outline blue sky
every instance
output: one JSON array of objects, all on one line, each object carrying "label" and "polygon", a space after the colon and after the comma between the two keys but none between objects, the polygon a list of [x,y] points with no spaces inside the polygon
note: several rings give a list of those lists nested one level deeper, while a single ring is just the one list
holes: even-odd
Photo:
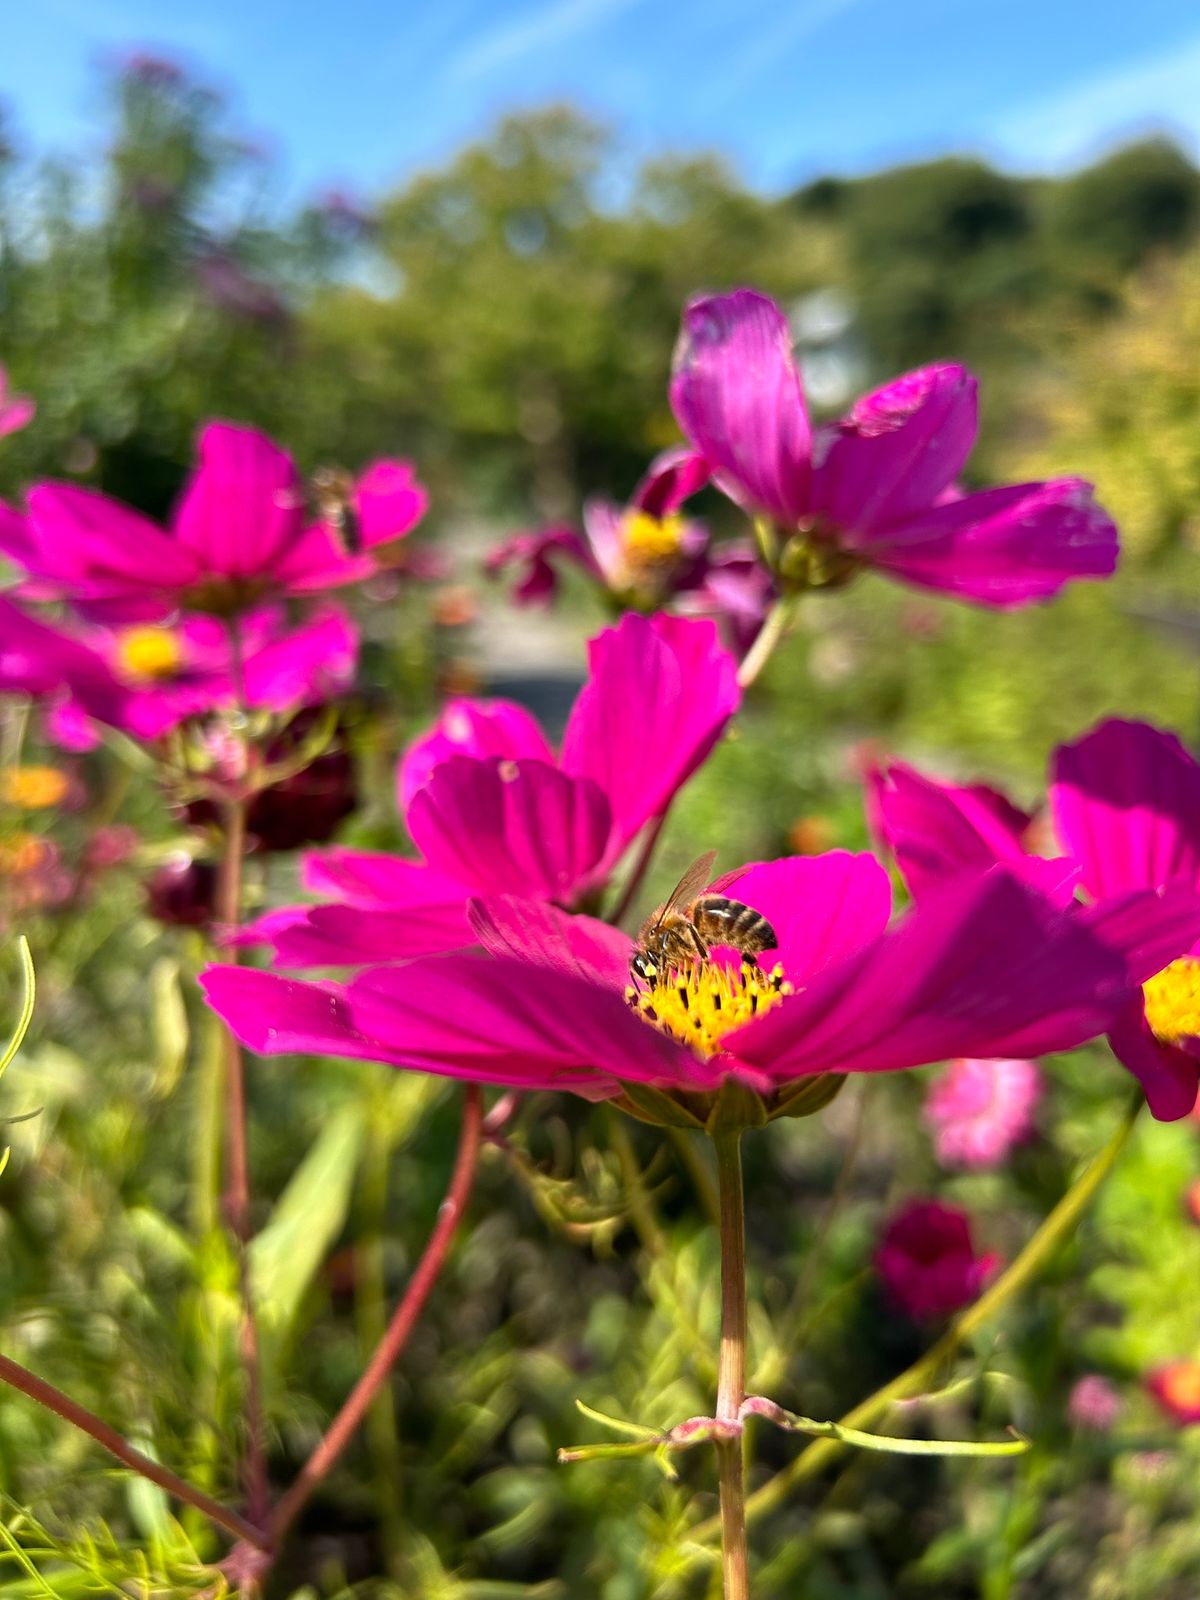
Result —
[{"label": "blue sky", "polygon": [[1018,170],[1061,170],[1130,134],[1162,126],[1200,148],[1200,14],[1193,0],[752,0],[383,0],[196,0],[170,11],[157,0],[6,0],[0,59],[0,91],[27,146],[63,149],[98,139],[102,126],[92,65],[112,52],[140,45],[183,57],[231,95],[239,127],[277,153],[288,192],[343,184],[368,196],[445,157],[504,110],[567,97],[622,128],[633,151],[720,149],[750,183],[775,191],[825,171],[850,172],[953,150],[974,150]]}]

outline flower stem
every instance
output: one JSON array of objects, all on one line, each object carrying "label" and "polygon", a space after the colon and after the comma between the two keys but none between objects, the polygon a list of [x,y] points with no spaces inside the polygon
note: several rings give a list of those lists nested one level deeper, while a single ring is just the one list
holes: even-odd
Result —
[{"label": "flower stem", "polygon": [[0,1379],[86,1434],[128,1468],[154,1483],[179,1500],[194,1507],[239,1539],[257,1548],[265,1548],[266,1536],[248,1521],[130,1445],[112,1428],[65,1394],[8,1357],[0,1355]]},{"label": "flower stem", "polygon": [[757,679],[791,624],[796,608],[796,596],[792,593],[785,593],[776,600],[741,664],[738,674],[738,684],[743,689],[748,688]]},{"label": "flower stem", "polygon": [[[745,1395],[746,1335],[745,1229],[740,1130],[717,1130],[713,1135],[718,1170],[721,1256],[721,1322],[716,1419],[736,1421]],[[743,1449],[740,1436],[717,1441],[720,1494],[720,1509],[725,1600],[749,1600],[749,1586]]]},{"label": "flower stem", "polygon": [[[243,1371],[247,1442],[244,1480],[248,1511],[253,1520],[260,1521],[267,1515],[269,1499],[259,1345],[248,1256],[251,1227],[245,1073],[240,1044],[229,1029],[224,1027],[224,1105],[226,1164],[223,1198],[224,1219],[232,1235],[237,1259],[242,1310],[238,1343]],[[246,829],[246,801],[240,794],[222,806],[223,844],[215,911],[218,922],[228,931],[240,924]]]},{"label": "flower stem", "polygon": [[451,1180],[423,1254],[381,1340],[359,1380],[272,1515],[270,1525],[273,1542],[280,1539],[333,1466],[360,1425],[381,1385],[403,1350],[444,1263],[449,1248],[470,1195],[481,1142],[482,1104],[479,1086],[469,1083],[465,1090],[462,1125]]},{"label": "flower stem", "polygon": [[[1144,1100],[1139,1089],[1106,1146],[1083,1171],[1013,1261],[979,1299],[957,1317],[936,1344],[914,1364],[838,1420],[841,1427],[868,1428],[896,1402],[924,1393],[963,1343],[1023,1289],[1043,1269],[1075,1229],[1092,1199],[1114,1166],[1129,1137]],[[814,1476],[848,1446],[836,1439],[822,1437],[803,1450],[795,1461],[749,1497],[745,1507],[748,1522],[777,1509],[796,1486]],[[694,1528],[692,1538],[700,1544],[716,1537],[720,1527],[715,1518]]]}]

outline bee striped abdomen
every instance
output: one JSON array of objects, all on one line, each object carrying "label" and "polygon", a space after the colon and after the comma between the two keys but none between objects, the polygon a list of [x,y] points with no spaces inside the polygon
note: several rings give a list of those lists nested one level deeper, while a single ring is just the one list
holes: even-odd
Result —
[{"label": "bee striped abdomen", "polygon": [[736,949],[748,957],[777,946],[777,936],[770,922],[757,910],[721,895],[702,895],[691,909],[691,920],[706,944],[727,946]]}]

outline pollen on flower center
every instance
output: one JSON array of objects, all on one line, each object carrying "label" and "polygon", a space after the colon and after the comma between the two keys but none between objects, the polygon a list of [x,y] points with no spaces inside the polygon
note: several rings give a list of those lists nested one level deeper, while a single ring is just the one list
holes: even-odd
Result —
[{"label": "pollen on flower center", "polygon": [[1172,1043],[1188,1037],[1200,1037],[1200,958],[1183,957],[1171,963],[1143,985],[1145,1016],[1150,1029],[1161,1042]]},{"label": "pollen on flower center", "polygon": [[745,963],[739,970],[705,961],[683,970],[673,969],[656,978],[652,986],[641,988],[631,985],[626,991],[626,1000],[646,1021],[707,1057],[720,1052],[725,1035],[776,1006],[784,996],[793,993],[792,985],[785,980],[782,967],[777,965],[769,971]]},{"label": "pollen on flower center", "polygon": [[669,515],[660,519],[643,510],[635,510],[628,513],[623,523],[622,540],[626,562],[635,570],[660,566],[671,562],[679,553],[684,531],[684,519],[677,515]]},{"label": "pollen on flower center", "polygon": [[177,636],[168,629],[148,625],[129,628],[122,633],[117,644],[117,655],[120,666],[129,677],[136,680],[155,681],[171,677],[177,672],[181,663],[181,650]]}]

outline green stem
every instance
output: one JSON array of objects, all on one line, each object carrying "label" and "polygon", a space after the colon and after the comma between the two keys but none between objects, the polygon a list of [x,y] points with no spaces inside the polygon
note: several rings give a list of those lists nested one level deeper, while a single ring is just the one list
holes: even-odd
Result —
[{"label": "green stem", "polygon": [[[744,1201],[739,1129],[713,1133],[719,1184],[721,1262],[721,1325],[716,1419],[737,1420],[745,1393],[746,1355],[746,1290]],[[720,1493],[720,1510],[725,1600],[749,1600],[749,1585],[743,1449],[740,1437],[717,1441]]]},{"label": "green stem", "polygon": [[[936,1344],[912,1366],[840,1418],[840,1427],[868,1428],[896,1402],[924,1393],[958,1349],[1039,1274],[1078,1225],[1087,1207],[1114,1166],[1129,1137],[1144,1100],[1139,1089],[1109,1143],[1083,1171],[1015,1259],[976,1302],[956,1318]],[[797,1485],[811,1478],[847,1447],[840,1440],[820,1438],[801,1452],[794,1462],[752,1495],[746,1503],[747,1520],[754,1520],[780,1507]],[[716,1537],[720,1527],[714,1518],[694,1529],[693,1539],[702,1543]]]},{"label": "green stem", "polygon": [[794,593],[786,593],[776,600],[753,643],[742,662],[738,675],[739,686],[744,689],[748,687],[757,679],[791,624],[796,608],[796,597]]}]

